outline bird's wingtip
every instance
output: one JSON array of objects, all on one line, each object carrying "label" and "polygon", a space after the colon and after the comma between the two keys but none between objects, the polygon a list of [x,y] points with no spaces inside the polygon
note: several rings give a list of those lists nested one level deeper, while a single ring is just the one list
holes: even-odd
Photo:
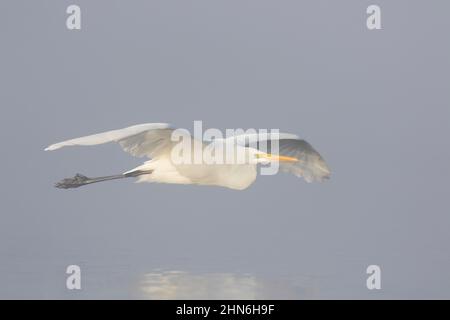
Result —
[{"label": "bird's wingtip", "polygon": [[45,148],[44,151],[51,151],[55,150],[59,148],[59,146],[58,146],[54,144],[55,145],[51,145]]}]

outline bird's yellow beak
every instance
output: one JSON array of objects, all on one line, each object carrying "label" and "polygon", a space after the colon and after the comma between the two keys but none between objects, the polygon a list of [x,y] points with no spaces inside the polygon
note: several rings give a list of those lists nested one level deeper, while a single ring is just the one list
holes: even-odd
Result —
[{"label": "bird's yellow beak", "polygon": [[267,154],[257,154],[257,157],[260,158],[265,158],[271,161],[288,162],[295,162],[299,161],[297,158],[293,157],[279,155]]}]

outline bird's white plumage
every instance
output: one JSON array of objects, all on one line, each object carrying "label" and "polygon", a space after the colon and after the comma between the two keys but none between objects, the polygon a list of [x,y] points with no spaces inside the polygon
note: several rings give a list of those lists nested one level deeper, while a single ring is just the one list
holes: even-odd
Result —
[{"label": "bird's white plumage", "polygon": [[148,123],[131,126],[126,128],[114,130],[73,139],[68,140],[61,142],[53,144],[44,149],[47,151],[52,151],[67,146],[89,146],[102,144],[110,142],[116,142],[125,141],[129,138],[140,134],[146,132],[154,132],[156,133],[160,130],[165,129],[169,129],[170,125],[166,123]]},{"label": "bird's white plumage", "polygon": [[[59,149],[66,146],[89,146],[113,142],[119,143],[124,150],[134,156],[146,156],[152,159],[139,166],[123,174],[139,171],[148,171],[152,174],[139,175],[138,182],[156,182],[186,184],[215,185],[241,190],[246,188],[254,182],[257,174],[256,167],[259,160],[255,157],[249,162],[238,164],[177,164],[172,161],[171,154],[172,149],[177,142],[171,139],[174,128],[165,123],[147,123],[68,140],[51,145],[45,149],[49,151]],[[314,150],[310,144],[303,140],[299,139],[297,135],[286,133],[268,133],[266,134],[246,134],[238,135],[224,139],[216,139],[212,144],[234,144],[239,152],[248,153],[253,157],[259,154],[265,154],[258,150],[259,144],[263,143],[272,149],[274,140],[279,148],[273,153],[299,160],[280,164],[281,170],[304,177],[307,182],[321,181],[329,177],[330,171],[318,152]],[[206,148],[207,144],[202,142],[202,149]]]}]

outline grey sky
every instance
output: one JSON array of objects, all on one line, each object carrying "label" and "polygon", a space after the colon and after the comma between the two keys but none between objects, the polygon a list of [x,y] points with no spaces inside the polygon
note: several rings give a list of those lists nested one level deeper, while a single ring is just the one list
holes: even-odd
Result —
[{"label": "grey sky", "polygon": [[[199,277],[220,282],[224,274],[251,284],[260,281],[266,289],[259,297],[332,298],[450,298],[449,170],[450,102],[449,1],[272,1],[267,0],[113,1],[11,1],[0,1],[0,103],[2,110],[0,133],[3,137],[0,234],[0,298],[142,298],[139,286],[153,270],[186,272],[187,280],[175,280],[186,286]],[[77,172],[93,176],[121,172],[143,162],[122,152],[116,144],[89,148],[69,148],[51,153],[42,151],[48,144],[70,138],[146,122],[168,122],[191,130],[194,120],[203,120],[205,126],[219,128],[276,128],[303,136],[324,156],[332,170],[332,179],[325,184],[308,184],[292,175],[262,176],[249,189],[239,192],[221,188],[142,184],[120,181],[89,186],[74,190],[57,190],[52,183]],[[71,293],[65,289],[65,267],[71,263],[82,266],[83,290]],[[66,7],[74,2],[82,8],[82,31],[68,31],[65,25]],[[367,31],[365,9],[374,2],[382,8],[382,31]],[[365,270],[370,263],[382,266],[382,290],[367,291]]]}]

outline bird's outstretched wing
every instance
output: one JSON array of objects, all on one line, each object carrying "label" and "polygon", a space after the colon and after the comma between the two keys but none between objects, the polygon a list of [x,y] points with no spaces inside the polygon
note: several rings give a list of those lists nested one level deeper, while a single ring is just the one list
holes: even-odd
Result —
[{"label": "bird's outstretched wing", "polygon": [[137,157],[147,156],[152,158],[163,152],[172,146],[171,135],[174,130],[169,124],[163,123],[147,123],[132,126],[125,128],[91,135],[60,142],[49,146],[44,150],[55,150],[67,146],[86,146],[97,145],[112,142],[116,142],[120,144],[123,150]]},{"label": "bird's outstretched wing", "polygon": [[[298,159],[298,161],[292,162],[279,162],[281,171],[288,172],[293,174],[299,177],[303,177],[308,182],[329,180],[330,174],[330,170],[321,155],[306,141],[293,134],[285,133],[270,133],[260,134],[257,133],[253,134],[245,134],[233,136],[223,140],[229,142],[233,142],[243,146],[255,148],[268,153],[292,157]],[[278,144],[274,143],[275,140]]]}]

